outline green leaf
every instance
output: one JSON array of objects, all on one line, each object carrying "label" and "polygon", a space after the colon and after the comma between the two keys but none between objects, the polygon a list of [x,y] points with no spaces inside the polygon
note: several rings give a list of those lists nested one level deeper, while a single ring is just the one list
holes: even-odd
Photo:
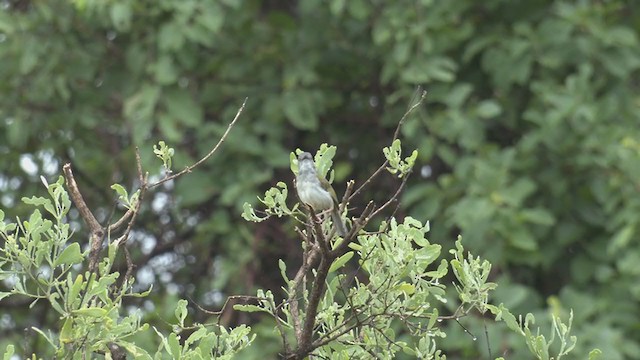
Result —
[{"label": "green leaf", "polygon": [[50,303],[52,308],[58,312],[60,314],[67,314],[67,313],[62,307],[58,301],[58,299],[62,297],[59,293],[55,292],[49,295],[48,299]]},{"label": "green leaf", "polygon": [[151,125],[149,122],[154,111],[161,92],[160,87],[154,84],[155,85],[144,84],[138,92],[126,99],[124,105],[124,115],[130,120],[135,121],[136,128],[134,128],[134,131],[141,131],[147,128]]},{"label": "green leaf", "polygon": [[349,251],[338,258],[332,263],[329,269],[329,273],[334,272],[343,266],[353,257],[354,253],[353,251]]},{"label": "green leaf", "polygon": [[180,299],[174,312],[175,315],[181,327],[184,327],[184,320],[185,320],[188,313],[187,306],[188,302],[184,299]]},{"label": "green leaf", "polygon": [[286,263],[281,259],[280,258],[278,263],[282,278],[283,278],[285,282],[289,282],[289,280],[286,274]]},{"label": "green leaf", "polygon": [[244,220],[255,222],[261,222],[269,218],[269,216],[261,217],[258,216],[255,212],[251,204],[250,204],[246,202],[243,205],[243,211],[241,215]]},{"label": "green leaf", "polygon": [[154,73],[154,77],[157,83],[161,85],[169,85],[174,84],[177,80],[179,76],[179,71],[176,65],[172,56],[164,54],[160,56],[156,62],[150,65],[150,67]]},{"label": "green leaf", "polygon": [[50,199],[42,197],[37,197],[33,196],[30,198],[24,197],[23,196],[22,201],[26,204],[37,206],[43,206],[49,213],[56,214],[53,205],[52,201]]},{"label": "green leaf", "polygon": [[181,123],[192,126],[198,126],[202,123],[204,116],[203,110],[201,104],[195,100],[193,95],[185,90],[176,90],[169,92],[163,97],[164,105],[169,115],[171,115],[177,123]]},{"label": "green leaf", "polygon": [[80,249],[80,245],[77,243],[72,243],[63,250],[58,257],[54,260],[54,267],[62,265],[71,265],[79,263],[83,261],[83,257]]},{"label": "green leaf", "polygon": [[187,339],[184,344],[184,347],[187,348],[192,344],[198,341],[202,338],[208,335],[208,330],[204,327],[200,327],[200,328],[191,334]]},{"label": "green leaf", "polygon": [[8,345],[7,345],[3,358],[3,360],[11,360],[13,356],[15,349],[14,350],[14,345],[10,344]]},{"label": "green leaf", "polygon": [[316,110],[314,107],[311,96],[307,92],[292,90],[291,91],[287,91],[283,94],[282,103],[283,111],[288,120],[297,128],[303,130],[316,130],[318,127],[318,120]]},{"label": "green leaf", "polygon": [[627,247],[634,233],[635,229],[634,225],[627,225],[618,230],[613,237],[608,246],[608,253],[612,254],[618,251]]},{"label": "green leaf", "polygon": [[233,309],[237,311],[248,312],[269,312],[268,310],[262,307],[256,305],[246,304],[234,304]]},{"label": "green leaf", "polygon": [[[78,296],[82,288],[83,283],[84,283],[82,274],[78,274],[74,283],[70,287],[70,289],[67,298],[67,302],[68,306],[73,307],[76,299]],[[69,277],[70,279],[70,275],[69,273]]]},{"label": "green leaf", "polygon": [[217,2],[203,2],[202,5],[202,10],[196,20],[200,24],[204,26],[206,30],[213,34],[218,32],[221,28],[224,23],[225,18],[225,14],[223,10]]},{"label": "green leaf", "polygon": [[487,307],[496,317],[496,321],[502,320],[506,323],[507,327],[516,332],[522,335],[525,335],[519,324],[515,316],[506,308],[501,303],[498,308],[492,307]]},{"label": "green leaf", "polygon": [[127,1],[122,1],[114,4],[111,8],[111,16],[112,22],[114,26],[117,30],[121,32],[125,32],[129,30],[131,26],[132,16],[131,4]]},{"label": "green leaf", "polygon": [[73,340],[72,335],[73,337],[73,318],[69,317],[65,320],[65,321],[60,333],[59,337],[60,341],[62,344],[66,344],[72,342]]},{"label": "green leaf", "polygon": [[167,350],[169,350],[170,355],[174,358],[172,359],[179,360],[181,357],[181,347],[176,334],[172,333],[168,336],[167,341],[169,346]]},{"label": "green leaf", "polygon": [[550,212],[543,208],[532,208],[530,209],[525,209],[520,212],[520,216],[526,221],[535,224],[549,226],[555,224],[555,218]]},{"label": "green leaf", "polygon": [[437,321],[439,317],[439,312],[437,308],[434,308],[433,311],[432,315],[430,316],[429,321],[427,327],[427,329],[432,329]]},{"label": "green leaf", "polygon": [[404,292],[406,295],[410,295],[414,294],[416,289],[414,285],[406,282],[404,282],[402,283],[396,287],[396,290]]},{"label": "green leaf", "polygon": [[116,192],[119,196],[121,200],[123,199],[127,199],[129,198],[127,190],[121,185],[116,183],[111,186],[111,189],[115,190]]},{"label": "green leaf", "polygon": [[500,114],[502,110],[500,106],[496,101],[491,100],[487,100],[481,102],[476,109],[477,115],[482,118],[492,118]]},{"label": "green leaf", "polygon": [[181,30],[179,25],[174,22],[167,22],[162,25],[158,33],[158,46],[161,51],[174,51],[179,50],[183,46],[185,38],[183,33]]},{"label": "green leaf", "polygon": [[589,353],[589,357],[588,360],[598,360],[602,359],[602,351],[598,349],[594,349]]},{"label": "green leaf", "polygon": [[102,308],[95,307],[91,307],[89,308],[85,308],[79,309],[72,311],[72,313],[81,316],[94,317],[98,318],[99,317],[104,317],[108,312],[106,309]]},{"label": "green leaf", "polygon": [[32,327],[30,328],[39,334],[55,349],[59,348],[57,347],[59,346],[55,345],[51,338],[48,336],[41,330],[35,327]]},{"label": "green leaf", "polygon": [[118,341],[117,344],[122,347],[127,351],[136,359],[148,360],[152,360],[152,358],[147,351],[143,349],[132,343],[124,341]]}]

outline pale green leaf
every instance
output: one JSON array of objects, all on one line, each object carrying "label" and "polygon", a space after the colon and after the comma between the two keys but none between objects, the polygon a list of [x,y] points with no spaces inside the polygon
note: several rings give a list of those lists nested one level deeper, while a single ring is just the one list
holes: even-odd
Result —
[{"label": "pale green leaf", "polygon": [[80,245],[77,243],[72,243],[63,250],[58,257],[54,260],[54,267],[62,265],[70,265],[79,263],[83,261],[83,257],[80,249]]},{"label": "pale green leaf", "polygon": [[343,266],[353,257],[354,253],[353,251],[349,251],[336,259],[331,265],[329,269],[329,273],[334,272]]}]

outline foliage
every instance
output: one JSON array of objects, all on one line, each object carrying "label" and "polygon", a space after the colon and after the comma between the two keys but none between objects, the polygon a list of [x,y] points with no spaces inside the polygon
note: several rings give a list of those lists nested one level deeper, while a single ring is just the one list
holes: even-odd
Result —
[{"label": "foliage", "polygon": [[[441,246],[430,242],[424,237],[430,226],[407,216],[401,225],[393,217],[374,232],[363,231],[373,211],[369,205],[344,238],[336,237],[331,227],[308,223],[304,233],[305,260],[294,280],[287,277],[285,263],[280,260],[280,270],[287,287],[288,299],[277,305],[272,292],[258,290],[258,305],[235,305],[234,310],[250,312],[266,312],[275,318],[285,349],[285,356],[303,360],[311,354],[336,359],[368,358],[373,354],[392,359],[400,352],[422,359],[446,359],[433,338],[446,336],[436,325],[443,320],[433,303],[446,303],[445,287],[441,282],[448,271],[449,263],[443,258],[435,270],[431,270],[440,256]],[[24,203],[43,207],[55,221],[45,220],[37,208],[26,222],[4,223],[4,212],[0,211],[0,234],[5,244],[0,250],[0,278],[12,284],[10,291],[0,293],[0,300],[16,295],[34,299],[30,306],[41,300],[49,302],[47,306],[58,313],[60,320],[57,327],[47,329],[33,328],[51,347],[37,355],[52,354],[56,357],[79,359],[101,353],[106,358],[126,359],[126,353],[136,358],[151,359],[150,350],[136,344],[137,335],[149,330],[149,324],[141,322],[140,311],[123,316],[125,297],[147,297],[152,290],[141,293],[132,291],[133,280],[128,271],[118,285],[119,273],[111,269],[119,246],[118,242],[111,243],[96,272],[73,271],[73,266],[82,263],[90,252],[81,253],[79,243],[71,242],[70,225],[64,221],[72,204],[61,176],[55,184],[44,182],[50,197],[23,198]],[[154,326],[159,342],[154,358],[193,359],[230,359],[256,339],[249,327],[243,325],[230,330],[217,325],[218,333],[201,324],[185,325],[188,301],[179,299],[174,314],[177,321],[167,337]],[[488,304],[488,292],[496,287],[487,281],[490,264],[472,256],[466,259],[459,239],[451,266],[460,284],[455,286],[462,302],[454,317],[466,315],[473,307],[483,312],[488,308],[497,315],[496,319],[504,318],[509,327],[525,336],[531,352],[539,359],[548,359],[554,332],[548,344],[544,336],[531,334],[528,324],[536,320],[529,313],[524,323],[516,324],[513,315],[502,304],[498,307]],[[400,160],[400,142],[393,141],[394,152],[384,149],[389,165],[388,172],[405,178],[409,171],[398,172],[396,168],[405,166]],[[557,359],[571,351],[577,342],[571,335],[569,347],[565,347],[571,325],[566,326],[554,318],[554,327],[562,343]],[[356,254],[366,282],[340,271]],[[272,208],[283,206],[285,210],[273,210],[268,213],[295,216],[286,206],[286,185],[282,184],[285,195],[280,202],[262,201]],[[322,146],[317,158],[321,164],[331,163],[335,147]],[[295,333],[296,350],[292,351],[288,344],[291,330]],[[15,346],[9,343],[5,350],[5,359],[14,355]],[[307,275],[314,278],[310,291],[304,283]],[[409,342],[397,337],[397,332],[409,334]],[[180,332],[191,331],[181,343]],[[318,222],[314,214],[310,213],[309,221]],[[123,186],[117,184],[113,188],[122,193]],[[244,216],[250,219],[255,213],[251,211]],[[319,257],[321,265],[313,265]]]},{"label": "foliage", "polygon": [[[548,309],[565,320],[573,308],[573,330],[579,340],[573,353],[582,358],[595,346],[610,360],[626,359],[639,353],[640,286],[639,199],[640,135],[637,88],[640,63],[639,16],[632,1],[413,1],[345,0],[282,2],[254,0],[185,1],[5,0],[0,5],[0,204],[28,222],[33,210],[19,199],[26,194],[45,195],[38,178],[56,179],[62,163],[71,160],[101,224],[128,210],[113,205],[120,196],[108,190],[114,181],[136,189],[134,146],[140,146],[142,164],[151,170],[150,178],[163,176],[151,146],[159,138],[176,150],[170,168],[180,170],[209,151],[244,97],[249,97],[245,114],[225,143],[225,150],[190,175],[158,187],[141,212],[128,244],[137,267],[137,291],[145,291],[153,282],[156,290],[143,299],[125,299],[141,308],[150,300],[158,314],[172,314],[178,299],[190,297],[207,308],[220,308],[226,295],[279,288],[278,260],[301,261],[287,216],[247,225],[239,216],[244,204],[278,183],[292,184],[287,157],[292,148],[313,149],[325,141],[341,148],[333,162],[335,189],[341,192],[347,179],[363,180],[379,165],[380,149],[387,145],[391,129],[404,112],[417,84],[428,90],[425,103],[405,121],[401,133],[404,145],[418,149],[414,176],[409,179],[397,213],[431,223],[430,240],[448,250],[461,232],[468,250],[494,264],[488,280],[501,285],[491,293],[495,304],[503,303],[515,313],[533,313],[544,328],[553,324],[542,315]],[[24,336],[17,323],[49,328],[60,319],[41,315],[43,300],[26,310],[5,299],[1,303],[0,342],[21,343],[23,348],[43,349],[37,336]],[[452,321],[441,344],[447,353],[475,359],[483,349]],[[514,359],[529,352],[515,333],[488,323],[488,335]],[[394,190],[384,177],[351,206],[364,207],[363,201],[383,199]],[[67,216],[79,239],[87,235],[74,209]],[[460,323],[475,333],[483,331],[483,321],[467,316]],[[250,320],[240,315],[226,319],[235,325]],[[161,315],[146,316],[151,324],[164,324]],[[124,259],[115,257],[113,267],[122,271]],[[195,312],[196,322],[205,323],[208,316]]]},{"label": "foliage", "polygon": [[[59,319],[53,327],[45,329],[35,327],[31,328],[46,340],[49,347],[38,352],[37,357],[73,359],[93,358],[98,354],[115,356],[118,351],[126,352],[137,359],[152,359],[151,349],[143,349],[135,343],[136,335],[149,330],[149,324],[142,323],[140,310],[126,315],[123,300],[127,297],[147,297],[152,289],[141,293],[132,291],[133,279],[125,276],[118,285],[120,274],[111,268],[118,249],[113,243],[108,246],[108,255],[102,260],[96,273],[78,271],[74,266],[82,263],[88,255],[88,251],[81,253],[79,244],[71,239],[70,226],[66,219],[71,203],[61,176],[55,184],[46,184],[50,198],[39,197],[23,198],[24,203],[43,207],[53,220],[44,219],[39,209],[35,210],[26,222],[4,223],[4,214],[0,209],[0,236],[4,243],[0,251],[0,278],[11,284],[9,292],[0,292],[0,300],[14,296],[21,296],[32,300],[30,307],[41,301],[47,302],[46,308],[56,312]],[[168,337],[153,327],[160,339],[154,358],[193,359],[207,359],[212,358],[231,359],[233,355],[251,343],[253,337],[249,335],[250,328],[243,326],[228,330],[218,326],[219,334],[202,324],[195,324],[191,327],[184,325],[187,314],[186,300],[180,300],[174,313],[178,320]],[[180,344],[180,333],[186,329],[195,330]],[[4,357],[9,359],[15,350],[14,345],[8,345]]]},{"label": "foliage", "polygon": [[[456,250],[450,250],[455,258],[449,262],[441,258],[441,245],[429,243],[425,236],[430,226],[407,216],[400,225],[393,216],[387,224],[384,220],[376,231],[362,231],[370,219],[367,209],[352,224],[352,228],[344,238],[338,237],[326,221],[322,229],[314,224],[317,220],[311,212],[307,217],[296,204],[291,211],[287,203],[287,185],[280,182],[276,188],[269,189],[261,201],[265,207],[265,217],[258,217],[252,207],[247,204],[242,217],[250,221],[261,222],[274,215],[307,218],[302,222],[306,228],[300,232],[305,257],[293,280],[287,276],[287,263],[280,260],[279,268],[286,287],[286,297],[280,302],[276,301],[272,291],[257,290],[256,305],[235,305],[234,309],[247,312],[264,312],[274,318],[284,346],[283,358],[302,359],[308,356],[335,359],[368,359],[372,357],[395,358],[401,353],[420,359],[446,359],[436,340],[447,336],[439,325],[446,319],[458,319],[474,310],[482,314],[488,310],[506,323],[511,330],[523,336],[530,352],[538,359],[560,359],[575,347],[577,339],[569,334],[573,317],[572,312],[567,326],[557,316],[553,316],[553,331],[548,342],[543,335],[531,333],[530,324],[535,323],[535,317],[530,313],[518,322],[503,304],[497,306],[489,303],[489,294],[498,284],[487,282],[491,267],[490,263],[470,254],[465,257],[460,237],[456,243]],[[452,316],[440,316],[438,303],[447,303],[444,280],[450,266],[458,282],[453,284],[461,302]],[[394,140],[392,147],[382,149],[390,166],[387,171],[402,178],[411,171],[398,172],[397,167],[411,170],[412,164],[406,165],[400,161],[400,140]],[[323,144],[315,157],[319,170],[331,162],[336,147]],[[556,356],[550,356],[550,347],[557,334],[561,344]],[[358,268],[344,271],[345,266],[355,256],[358,260]],[[313,342],[306,345],[304,331],[313,328]],[[297,158],[293,152],[290,157],[292,172],[297,172]],[[314,318],[311,328],[305,327],[310,317]],[[597,359],[598,355],[595,349],[589,359]],[[329,242],[328,249],[323,250],[323,242]],[[316,292],[318,282],[322,283],[320,292]],[[350,248],[334,253],[346,245]],[[279,201],[273,201],[275,192]],[[352,236],[358,231],[357,240]],[[417,157],[415,150],[411,158]]]}]

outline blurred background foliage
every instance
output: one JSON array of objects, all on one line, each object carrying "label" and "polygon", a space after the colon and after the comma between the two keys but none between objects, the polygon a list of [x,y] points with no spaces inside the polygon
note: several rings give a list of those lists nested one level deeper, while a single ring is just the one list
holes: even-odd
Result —
[{"label": "blurred background foliage", "polygon": [[[338,146],[335,186],[341,191],[349,178],[362,182],[384,160],[381,152],[420,84],[428,93],[426,103],[406,122],[401,134],[405,147],[419,149],[418,166],[396,215],[432,221],[430,240],[450,248],[460,232],[466,248],[494,263],[492,279],[500,285],[492,301],[505,303],[515,313],[566,313],[573,307],[577,359],[598,346],[609,360],[636,358],[640,352],[640,199],[640,14],[633,0],[588,1],[354,0],[261,1],[257,0],[50,0],[1,0],[0,13],[0,204],[8,215],[25,215],[20,197],[44,194],[39,175],[55,180],[64,162],[71,162],[87,200],[105,224],[122,212],[109,185],[116,182],[135,189],[134,146],[140,147],[144,167],[155,177],[162,176],[160,164],[153,156],[151,145],[162,139],[177,150],[173,168],[179,170],[208,153],[247,96],[247,107],[221,150],[201,168],[153,193],[128,246],[136,262],[139,287],[155,286],[152,298],[130,305],[148,310],[147,320],[162,327],[180,297],[190,298],[208,309],[219,309],[228,294],[254,294],[256,288],[280,289],[277,258],[297,265],[301,255],[292,224],[275,219],[258,224],[245,223],[239,215],[244,201],[255,203],[256,196],[279,181],[293,182],[288,166],[289,152],[299,148],[314,152],[323,141]],[[25,328],[57,321],[41,306],[30,309],[18,302],[0,303],[0,349],[9,342],[35,352],[45,344]],[[453,321],[442,344],[451,359],[479,358],[486,355],[486,343],[473,340]],[[246,358],[279,351],[272,324],[229,311],[223,315],[224,324],[252,323],[262,340]],[[502,327],[487,322],[493,353],[516,359],[521,341]],[[386,198],[396,188],[390,175],[352,206],[359,210],[370,199]],[[476,336],[484,333],[482,318],[470,316],[459,321]],[[78,242],[88,242],[75,212]],[[193,319],[207,322],[207,314],[192,308]]]}]

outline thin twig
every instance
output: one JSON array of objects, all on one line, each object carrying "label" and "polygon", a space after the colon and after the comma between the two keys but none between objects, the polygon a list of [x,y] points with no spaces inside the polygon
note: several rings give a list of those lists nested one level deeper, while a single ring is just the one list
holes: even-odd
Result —
[{"label": "thin twig", "polygon": [[384,204],[379,208],[372,214],[372,217],[374,217],[392,203],[392,202],[396,201],[404,188],[408,180],[410,173],[409,173],[405,175],[403,180],[398,188],[391,198]]},{"label": "thin twig", "polygon": [[149,188],[152,188],[174,179],[186,173],[191,172],[192,169],[198,166],[205,161],[215,153],[219,147],[226,139],[231,129],[239,118],[245,107],[248,98],[245,98],[241,106],[238,110],[234,118],[228,126],[221,138],[219,140],[217,144],[213,147],[211,151],[198,161],[179,172],[150,185],[149,184]]},{"label": "thin twig", "polygon": [[425,98],[427,94],[427,91],[423,90],[421,91],[421,87],[419,85],[416,89],[416,93],[422,91],[421,92],[420,98],[404,113],[399,122],[394,133],[393,139],[392,139],[391,143],[397,139],[398,139],[400,129],[403,124],[403,123],[410,113],[412,113],[417,107],[421,105]]},{"label": "thin twig", "polygon": [[142,169],[139,151],[136,147],[135,156],[136,154],[137,169],[139,178],[141,182],[139,191],[140,191],[138,198],[133,208],[132,215],[122,236],[121,236],[113,243],[118,247],[126,242],[132,229],[141,207],[142,201],[144,198],[148,189],[148,173],[142,175]]},{"label": "thin twig", "polygon": [[133,275],[133,270],[135,269],[135,265],[133,263],[131,259],[131,256],[127,247],[125,245],[124,249],[125,257],[127,265],[127,268],[123,282],[123,284],[127,284],[132,277]]},{"label": "thin twig", "polygon": [[[142,200],[144,193],[148,188],[147,177],[148,179],[148,173],[143,173],[140,155],[139,148],[136,146],[135,151],[136,166],[138,178],[141,193],[139,194],[138,201],[139,204]],[[114,223],[109,226],[109,231],[113,231],[118,229],[135,214],[140,209],[137,205],[136,207],[128,209],[128,211],[118,220]],[[129,227],[131,226],[132,222],[130,222]]]},{"label": "thin twig", "polygon": [[130,218],[134,213],[134,209],[133,208],[129,209],[128,209],[126,213],[119,219],[115,222],[110,225],[109,225],[108,229],[109,231],[113,231],[118,229],[124,225]]},{"label": "thin twig", "polygon": [[[410,107],[408,109],[403,115],[395,129],[393,138],[391,142],[392,144],[397,138],[398,140],[400,130],[403,124],[406,119],[417,107],[421,105],[425,98],[427,93],[426,91],[422,91],[420,98]],[[386,161],[350,196],[349,200],[362,191],[365,187],[371,183],[373,179],[377,177],[387,166],[389,164],[388,160],[384,160]],[[417,92],[421,89],[418,87]]]}]

